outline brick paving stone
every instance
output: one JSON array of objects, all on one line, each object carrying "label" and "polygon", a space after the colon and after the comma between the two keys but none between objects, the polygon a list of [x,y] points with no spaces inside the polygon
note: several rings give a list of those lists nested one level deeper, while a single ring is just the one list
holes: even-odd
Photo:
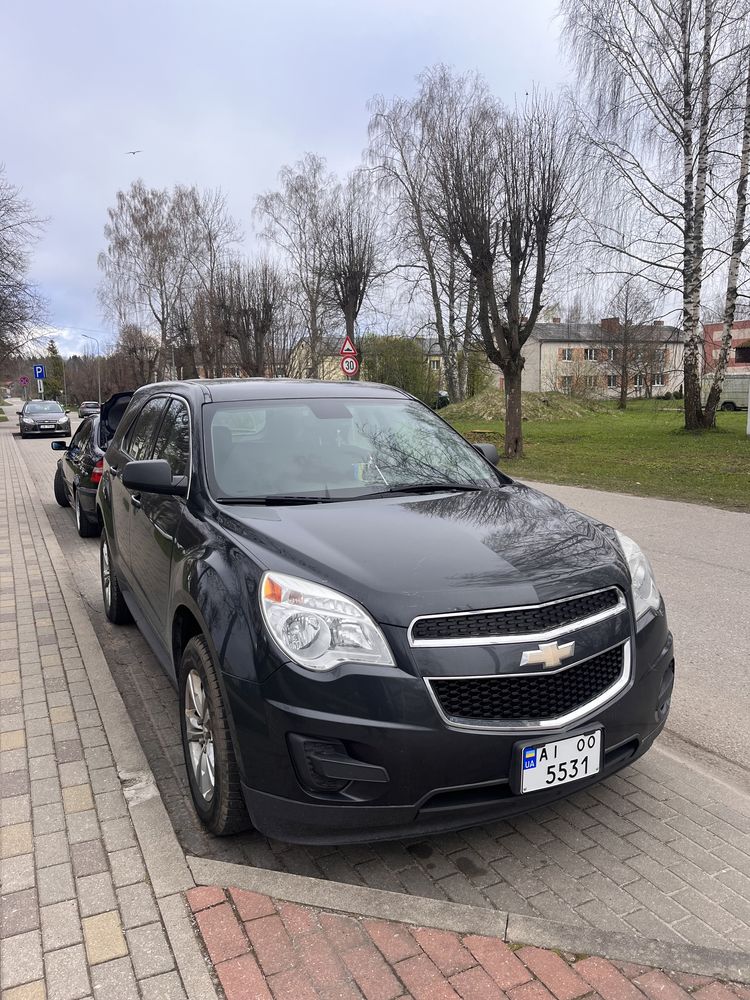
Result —
[{"label": "brick paving stone", "polygon": [[[291,940],[280,917],[276,914],[250,921],[245,924],[245,930],[264,974],[269,975],[291,968],[295,963],[294,951]],[[322,961],[330,948],[321,933],[319,939],[320,957]],[[306,941],[315,935],[309,935],[303,940]],[[210,909],[208,913],[216,912]]]},{"label": "brick paving stone", "polygon": [[505,1000],[505,995],[490,976],[481,967],[477,966],[471,969],[451,977],[450,982],[452,986],[463,1000]]},{"label": "brick paving stone", "polygon": [[0,896],[0,939],[28,931],[37,929],[39,925],[39,913],[37,897],[37,892],[33,887],[21,891]]},{"label": "brick paving stone", "polygon": [[459,972],[464,971],[476,965],[477,959],[462,945],[458,935],[447,931],[424,928],[417,928],[411,932],[419,945],[445,976],[449,977]]},{"label": "brick paving stone", "polygon": [[95,995],[105,998],[110,998],[120,1000],[139,1000],[139,993],[130,959],[126,957],[99,964],[91,968],[91,978]]},{"label": "brick paving stone", "polygon": [[342,958],[353,978],[368,1000],[393,1000],[403,994],[403,987],[389,967],[376,947],[371,942],[343,951]]},{"label": "brick paving stone", "polygon": [[343,951],[366,944],[372,947],[371,940],[365,933],[359,921],[355,918],[337,913],[321,912],[318,918],[319,924],[334,948],[339,951]]},{"label": "brick paving stone", "polygon": [[696,1000],[733,1000],[736,996],[730,987],[715,982],[700,988],[693,994]]},{"label": "brick paving stone", "polygon": [[33,930],[27,932],[0,939],[0,989],[5,990],[41,978],[43,974],[41,936],[39,930]]},{"label": "brick paving stone", "polygon": [[266,983],[270,988],[275,1000],[318,1000],[320,994],[313,986],[304,971],[295,969],[286,972],[282,972],[267,978]]},{"label": "brick paving stone", "polygon": [[174,968],[174,960],[165,934],[160,923],[154,923],[130,929],[126,933],[134,968],[138,979],[145,978],[170,971]]},{"label": "brick paving stone", "polygon": [[316,922],[315,911],[307,906],[282,901],[278,901],[276,905],[279,914],[283,921],[288,933],[293,937],[310,932],[316,928]]},{"label": "brick paving stone", "polygon": [[98,839],[100,835],[100,829],[96,814],[94,810],[75,813],[70,813],[65,816],[65,822],[67,826],[68,836],[71,844],[81,843]]},{"label": "brick paving stone", "polygon": [[660,970],[651,970],[633,978],[636,986],[652,1000],[688,1000],[689,994]]},{"label": "brick paving stone", "polygon": [[395,970],[415,1000],[456,1000],[459,996],[426,954],[419,954],[397,964]]},{"label": "brick paving stone", "polygon": [[464,938],[463,942],[500,988],[506,990],[524,983],[531,979],[530,973],[519,959],[504,942],[497,939],[474,935]]},{"label": "brick paving stone", "polygon": [[532,981],[507,991],[509,1000],[554,1000],[551,993],[538,981]]},{"label": "brick paving stone", "polygon": [[38,884],[39,904],[47,905],[75,898],[76,892],[72,874],[72,867],[68,862],[40,869],[38,873]]},{"label": "brick paving stone", "polygon": [[150,978],[140,980],[139,985],[143,1000],[185,1000],[186,994],[179,976],[176,972],[169,972]]},{"label": "brick paving stone", "polygon": [[128,955],[128,947],[122,930],[118,913],[114,910],[82,919],[82,924],[87,958],[90,966]]},{"label": "brick paving stone", "polygon": [[198,886],[188,891],[186,897],[192,911],[195,912],[217,904],[226,901],[226,896],[224,892],[221,888],[214,886]]},{"label": "brick paving stone", "polygon": [[34,854],[27,854],[0,860],[0,883],[7,894],[32,887],[35,883]]},{"label": "brick paving stone", "polygon": [[247,921],[266,916],[274,915],[276,911],[273,901],[266,896],[253,892],[236,888],[230,888],[230,895],[241,920]]},{"label": "brick paving stone", "polygon": [[107,871],[102,873],[83,876],[76,880],[76,894],[80,908],[81,916],[86,917],[116,909],[117,905],[111,876]]},{"label": "brick paving stone", "polygon": [[225,902],[197,912],[196,919],[209,954],[215,965],[245,953],[249,950],[247,941],[237,920],[229,904]]},{"label": "brick paving stone", "polygon": [[413,937],[406,928],[400,925],[378,920],[364,920],[363,924],[368,933],[387,961],[394,964],[402,960],[419,954],[420,948]]},{"label": "brick paving stone", "polygon": [[225,961],[216,966],[216,970],[227,1000],[273,1000],[272,995],[254,957],[248,953],[230,960]]},{"label": "brick paving stone", "polygon": [[131,928],[159,921],[159,912],[149,885],[145,883],[140,883],[119,888],[116,893],[124,928]]},{"label": "brick paving stone", "polygon": [[42,935],[43,945],[45,952],[79,943],[82,939],[82,932],[79,920],[78,906],[75,900],[69,900],[41,907],[41,913]]},{"label": "brick paving stone", "polygon": [[45,977],[48,993],[48,1000],[78,1000],[89,995],[90,987],[85,951],[83,945],[77,945],[72,947],[61,949],[49,953],[44,957]]},{"label": "brick paving stone", "polygon": [[590,957],[577,962],[574,967],[576,973],[589,983],[604,1000],[643,1000],[644,994],[621,974],[615,966],[607,960],[595,957]]},{"label": "brick paving stone", "polygon": [[73,843],[70,848],[74,874],[78,877],[100,873],[108,870],[107,858],[101,842],[97,840],[92,840],[81,843]]},{"label": "brick paving stone", "polygon": [[590,992],[590,986],[578,976],[560,956],[554,952],[534,947],[527,947],[519,950],[516,955],[538,979],[560,1000],[574,1000],[585,995]]},{"label": "brick paving stone", "polygon": [[32,852],[32,824],[27,822],[10,825],[0,828],[0,858],[6,859]]},{"label": "brick paving stone", "polygon": [[62,788],[63,807],[66,814],[79,813],[93,809],[92,785],[88,784],[81,784]]},{"label": "brick paving stone", "polygon": [[32,815],[35,838],[44,833],[53,833],[65,830],[65,816],[60,802],[54,802],[48,804],[38,805],[33,808]]},{"label": "brick paving stone", "polygon": [[3,993],[3,1000],[46,1000],[47,995],[45,985],[42,979],[38,981],[15,987]]}]

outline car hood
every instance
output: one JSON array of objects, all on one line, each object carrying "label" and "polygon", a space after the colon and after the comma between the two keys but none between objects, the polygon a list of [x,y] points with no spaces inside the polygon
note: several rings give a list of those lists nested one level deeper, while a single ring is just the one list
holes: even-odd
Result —
[{"label": "car hood", "polygon": [[629,583],[627,566],[610,530],[534,489],[515,483],[498,490],[274,508],[226,507],[222,521],[262,565],[325,584],[359,601],[382,623],[406,627],[416,615],[539,603],[615,584],[627,590]]},{"label": "car hood", "polygon": [[68,418],[64,413],[58,412],[51,413],[26,413],[23,415],[23,419],[32,421],[39,424],[44,423],[55,423],[62,417]]}]

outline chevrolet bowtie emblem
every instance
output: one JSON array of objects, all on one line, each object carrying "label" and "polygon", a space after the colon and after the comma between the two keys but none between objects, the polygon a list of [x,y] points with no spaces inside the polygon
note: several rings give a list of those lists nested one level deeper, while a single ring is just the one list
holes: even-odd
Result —
[{"label": "chevrolet bowtie emblem", "polygon": [[538,649],[525,651],[521,658],[521,666],[530,665],[542,665],[545,670],[560,666],[564,660],[574,656],[575,642],[573,641],[560,645],[556,642],[540,643]]}]

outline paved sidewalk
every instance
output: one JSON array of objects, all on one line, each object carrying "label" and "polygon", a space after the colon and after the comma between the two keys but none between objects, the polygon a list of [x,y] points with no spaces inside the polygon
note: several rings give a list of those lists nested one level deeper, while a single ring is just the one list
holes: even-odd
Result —
[{"label": "paved sidewalk", "polygon": [[382,1000],[411,997],[415,1000],[577,1000],[581,998],[612,1000],[688,1000],[691,994],[698,1000],[750,1000],[750,988],[736,984],[727,985],[703,976],[666,972],[630,963],[613,963],[597,957],[579,957],[529,946],[513,948],[497,938],[478,934],[459,934],[383,920],[359,918],[282,901],[242,889],[205,886],[189,891],[188,899],[228,1000],[315,1000],[319,998]]},{"label": "paved sidewalk", "polygon": [[[187,995],[164,919],[170,920],[173,939],[179,940],[179,906],[189,930],[189,917],[179,896],[158,901],[135,834],[126,794],[128,779],[117,770],[79,643],[47,546],[49,526],[38,513],[27,484],[26,472],[9,432],[0,433],[0,787],[0,984],[3,1000],[73,1000],[94,995],[112,1000],[181,998]],[[200,995],[211,997],[210,982],[204,973]]]}]

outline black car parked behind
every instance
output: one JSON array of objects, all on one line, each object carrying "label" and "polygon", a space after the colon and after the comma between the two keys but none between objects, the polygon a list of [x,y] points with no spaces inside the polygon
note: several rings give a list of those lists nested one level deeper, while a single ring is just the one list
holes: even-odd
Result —
[{"label": "black car parked behind", "polygon": [[82,537],[97,536],[101,530],[96,505],[96,493],[103,469],[104,453],[132,396],[131,392],[115,394],[103,406],[101,412],[85,418],[79,426],[69,445],[61,441],[51,442],[52,450],[66,452],[58,461],[54,479],[54,492],[57,503],[64,508],[73,505],[78,533]]},{"label": "black car parked behind", "polygon": [[548,803],[617,771],[646,752],[666,722],[674,677],[673,640],[648,561],[633,540],[501,474],[484,456],[495,449],[470,445],[434,412],[398,389],[369,384],[270,380],[230,380],[148,385],[136,392],[109,448],[97,497],[102,523],[101,574],[105,613],[115,623],[134,618],[177,687],[184,753],[195,810],[213,833],[226,834],[251,823],[270,836],[299,842],[371,840],[466,827]]}]

